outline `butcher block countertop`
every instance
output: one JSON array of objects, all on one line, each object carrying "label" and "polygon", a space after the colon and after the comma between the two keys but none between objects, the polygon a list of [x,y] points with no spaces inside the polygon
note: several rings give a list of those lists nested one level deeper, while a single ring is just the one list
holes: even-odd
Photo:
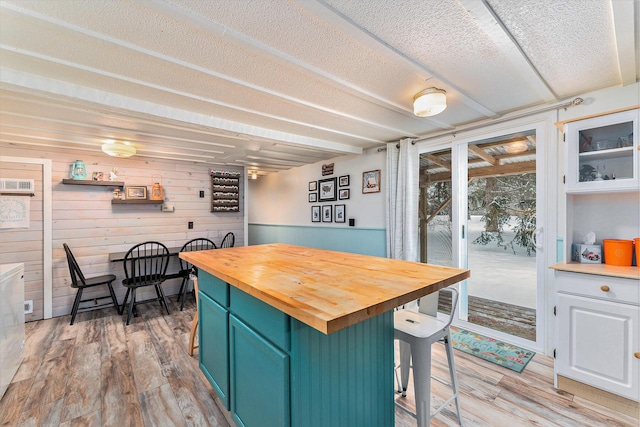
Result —
[{"label": "butcher block countertop", "polygon": [[268,244],[233,248],[180,253],[180,257],[188,262],[327,335],[382,313],[470,277],[469,270],[437,266],[413,262],[283,244]]},{"label": "butcher block countertop", "polygon": [[640,270],[635,266],[619,266],[603,264],[592,264],[572,262],[565,263],[561,262],[550,266],[551,269],[576,273],[580,273],[632,279],[640,280]]}]

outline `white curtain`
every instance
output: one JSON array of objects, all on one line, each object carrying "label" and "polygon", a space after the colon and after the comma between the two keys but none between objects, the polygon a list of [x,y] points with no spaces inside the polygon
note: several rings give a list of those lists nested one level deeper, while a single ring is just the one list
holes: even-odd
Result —
[{"label": "white curtain", "polygon": [[407,138],[397,143],[387,143],[386,193],[387,199],[386,224],[387,246],[387,257],[419,262],[418,227],[419,172],[419,155],[418,150],[411,139]]}]

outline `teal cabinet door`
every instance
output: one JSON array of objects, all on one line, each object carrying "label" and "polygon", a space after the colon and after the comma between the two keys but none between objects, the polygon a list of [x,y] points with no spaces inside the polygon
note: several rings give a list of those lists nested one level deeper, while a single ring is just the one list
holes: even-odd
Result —
[{"label": "teal cabinet door", "polygon": [[249,427],[285,427],[290,426],[290,398],[289,355],[276,347],[263,337],[251,329],[236,317],[231,314],[229,324],[230,330],[231,386],[231,410],[233,418],[238,426]]},{"label": "teal cabinet door", "polygon": [[199,345],[200,365],[201,369],[216,391],[228,411],[230,409],[229,400],[229,345],[229,316],[228,311],[200,290],[199,295]]}]

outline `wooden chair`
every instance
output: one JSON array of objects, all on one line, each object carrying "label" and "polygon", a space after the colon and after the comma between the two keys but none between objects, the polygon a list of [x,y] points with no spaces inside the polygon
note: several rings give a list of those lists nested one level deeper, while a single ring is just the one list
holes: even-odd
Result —
[{"label": "wooden chair", "polygon": [[235,240],[235,236],[233,232],[228,232],[224,237],[220,245],[220,248],[229,248],[234,247]]},{"label": "wooden chair", "polygon": [[196,311],[194,317],[192,321],[191,326],[189,341],[189,355],[193,356],[194,350],[200,346],[195,345],[195,338],[199,320],[198,319],[199,300],[198,291],[199,290],[198,285],[198,280],[196,276],[193,280],[195,296],[196,300]]},{"label": "wooden chair", "polygon": [[[84,276],[73,254],[68,245],[64,242],[63,246],[66,253],[71,279],[71,287],[77,289],[76,294],[72,308],[70,325],[73,325],[78,312],[88,311],[104,307],[110,306],[110,303],[98,304],[97,301],[110,298],[113,305],[120,315],[121,312],[111,283],[116,280],[116,276],[112,274],[104,275],[88,278]],[[96,297],[82,300],[83,290],[89,288],[102,285],[106,285],[111,296]],[[95,305],[79,308],[80,303],[93,301]]]},{"label": "wooden chair", "polygon": [[[413,369],[416,414],[409,413],[416,417],[418,427],[428,427],[432,418],[436,415],[454,399],[456,407],[458,420],[462,426],[462,418],[459,400],[459,395],[455,370],[453,350],[449,328],[453,319],[458,300],[458,291],[454,288],[445,288],[438,292],[447,291],[452,293],[452,308],[449,316],[445,321],[437,318],[438,293],[420,299],[420,305],[417,312],[410,309],[402,309],[394,312],[394,338],[400,340],[400,361],[401,379],[398,391],[405,397],[408,383],[410,362]],[[439,382],[451,387],[453,394],[435,410],[431,413],[431,345],[440,341],[444,343],[446,351],[451,382],[447,383],[434,377]],[[402,409],[409,412],[403,405],[397,405]]]},{"label": "wooden chair", "polygon": [[[165,280],[170,254],[168,249],[163,243],[150,241],[142,243],[136,245],[129,250],[125,256],[123,262],[125,278],[122,283],[127,289],[126,295],[122,305],[122,313],[130,296],[126,325],[130,325],[130,319],[136,305],[154,301],[158,301],[165,307],[167,314],[171,314],[161,285]],[[156,291],[157,298],[141,301],[136,301],[136,292],[139,288],[153,286]]]},{"label": "wooden chair", "polygon": [[[180,270],[179,275],[182,279],[182,283],[179,292],[178,301],[181,301],[180,311],[184,310],[184,302],[187,291],[188,283],[190,276],[195,268],[193,265],[180,258]],[[181,252],[197,251],[204,250],[217,249],[217,248],[214,242],[206,238],[195,238],[184,244],[180,251]]]}]

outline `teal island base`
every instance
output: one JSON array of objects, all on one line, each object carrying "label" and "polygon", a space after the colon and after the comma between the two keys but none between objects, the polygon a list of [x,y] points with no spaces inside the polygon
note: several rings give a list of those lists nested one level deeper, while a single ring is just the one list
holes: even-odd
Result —
[{"label": "teal island base", "polygon": [[327,335],[297,320],[206,272],[199,270],[200,366],[237,425],[248,427],[314,427],[339,426],[390,427],[394,425],[393,354],[393,312],[387,312]]}]

